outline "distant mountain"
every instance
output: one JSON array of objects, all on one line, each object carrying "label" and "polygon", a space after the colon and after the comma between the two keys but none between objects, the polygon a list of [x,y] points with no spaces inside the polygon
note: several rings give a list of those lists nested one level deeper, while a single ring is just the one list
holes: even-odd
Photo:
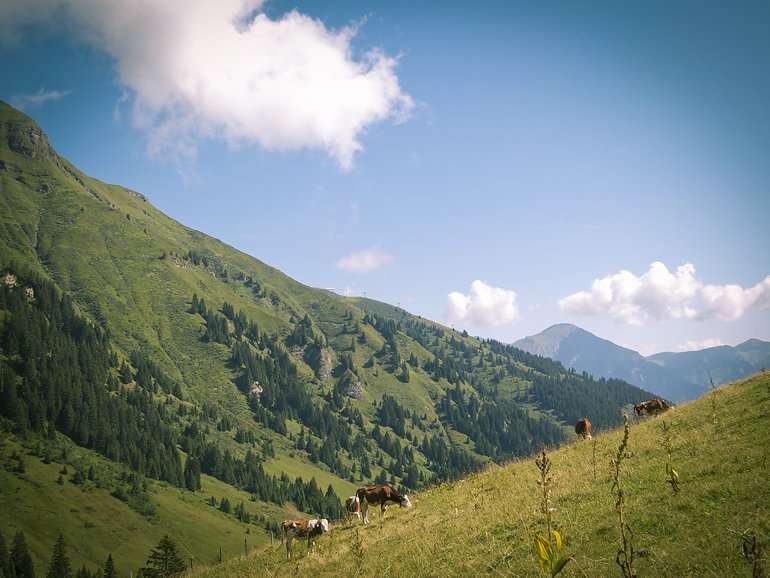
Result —
[{"label": "distant mountain", "polygon": [[620,379],[636,385],[676,402],[697,398],[710,387],[710,376],[716,384],[728,383],[756,372],[770,365],[770,343],[755,339],[749,340],[735,347],[725,346],[714,347],[698,351],[680,352],[665,352],[646,357],[633,350],[618,345],[571,324],[556,324],[538,334],[515,341],[514,346],[528,352],[558,360],[564,365],[600,377]]}]

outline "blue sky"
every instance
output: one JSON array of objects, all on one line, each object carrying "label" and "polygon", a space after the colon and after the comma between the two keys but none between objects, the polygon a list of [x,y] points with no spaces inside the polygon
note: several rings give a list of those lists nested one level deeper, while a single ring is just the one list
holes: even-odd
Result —
[{"label": "blue sky", "polygon": [[[366,2],[252,2],[242,26],[288,24],[275,42],[255,39],[228,54],[218,26],[198,28],[192,15],[200,3],[164,3],[170,8],[153,16],[139,5],[137,29],[122,30],[112,10],[101,15],[88,0],[77,0],[66,10],[57,0],[11,1],[1,11],[0,98],[23,107],[46,129],[58,151],[93,176],[139,190],[170,216],[236,246],[308,284],[377,298],[478,334],[510,341],[565,320],[645,353],[720,342],[734,344],[751,337],[770,339],[770,253],[767,217],[770,212],[770,40],[770,3],[741,2],[738,9],[721,2],[446,3]],[[274,62],[292,79],[307,73],[295,48],[313,41],[313,53],[330,48],[329,71],[304,90],[255,94],[232,77]],[[179,97],[179,88],[214,80],[234,86],[204,87]],[[347,76],[349,70],[369,88],[360,99]],[[195,39],[172,32],[188,20]],[[335,85],[337,56],[349,66]],[[143,116],[136,113],[136,102],[158,106]],[[192,53],[193,68],[185,72],[177,69]],[[341,39],[340,30],[352,24],[357,30]],[[230,100],[232,91],[247,90],[242,99]]]}]

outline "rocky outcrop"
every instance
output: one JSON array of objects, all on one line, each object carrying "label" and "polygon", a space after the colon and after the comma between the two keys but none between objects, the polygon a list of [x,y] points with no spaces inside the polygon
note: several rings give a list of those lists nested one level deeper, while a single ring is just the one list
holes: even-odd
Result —
[{"label": "rocky outcrop", "polygon": [[25,156],[29,158],[38,159],[53,156],[54,152],[50,146],[46,136],[37,126],[29,126],[9,124],[7,133],[8,145],[10,149],[18,154]]}]

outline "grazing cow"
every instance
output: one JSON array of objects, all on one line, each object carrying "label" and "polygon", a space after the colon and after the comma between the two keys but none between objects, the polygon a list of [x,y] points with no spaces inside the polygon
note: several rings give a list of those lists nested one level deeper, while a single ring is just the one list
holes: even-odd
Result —
[{"label": "grazing cow", "polygon": [[584,439],[592,439],[592,425],[590,421],[586,416],[576,423],[575,427],[575,431],[579,438]]},{"label": "grazing cow", "polygon": [[361,512],[361,502],[358,496],[354,495],[346,499],[345,505],[348,518],[356,517],[360,520],[362,515]]},{"label": "grazing cow", "polygon": [[330,525],[328,520],[324,518],[322,519],[300,520],[285,520],[282,524],[283,535],[286,541],[287,555],[287,559],[291,559],[293,541],[297,538],[307,538],[308,546],[308,552],[314,551],[315,547],[315,538],[330,531]]},{"label": "grazing cow", "polygon": [[363,523],[365,525],[369,524],[368,513],[369,504],[375,505],[379,503],[381,511],[383,517],[389,503],[397,503],[401,507],[411,508],[412,504],[408,496],[399,494],[393,487],[388,484],[382,485],[377,484],[363,487],[357,490],[356,496],[362,505]]},{"label": "grazing cow", "polygon": [[651,400],[645,401],[638,404],[634,405],[634,410],[638,417],[646,415],[656,415],[664,412],[670,409],[671,407],[665,400],[659,399],[653,399]]}]

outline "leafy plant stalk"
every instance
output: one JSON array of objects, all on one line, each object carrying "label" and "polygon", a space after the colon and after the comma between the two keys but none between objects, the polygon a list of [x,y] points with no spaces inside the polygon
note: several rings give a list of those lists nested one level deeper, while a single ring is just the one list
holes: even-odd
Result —
[{"label": "leafy plant stalk", "polygon": [[619,567],[624,578],[636,578],[637,574],[634,568],[634,558],[633,533],[625,518],[625,493],[622,483],[622,467],[625,460],[631,456],[627,451],[629,436],[629,429],[628,416],[624,414],[624,435],[615,457],[610,460],[612,483],[612,490],[616,497],[615,505],[621,542],[621,546],[616,555],[616,562]]},{"label": "leafy plant stalk", "polygon": [[664,419],[660,427],[661,431],[661,442],[667,454],[666,468],[667,482],[671,487],[675,496],[680,492],[679,482],[679,474],[673,467],[673,462],[672,458],[673,446],[671,431],[670,427]]},{"label": "leafy plant stalk", "polygon": [[541,571],[553,577],[558,575],[562,571],[569,561],[573,560],[573,556],[563,554],[563,541],[560,533],[552,528],[552,510],[550,503],[552,476],[550,475],[552,463],[544,450],[536,460],[536,465],[540,473],[540,478],[537,483],[542,489],[541,510],[544,517],[546,529],[546,535],[536,534],[535,545]]}]

